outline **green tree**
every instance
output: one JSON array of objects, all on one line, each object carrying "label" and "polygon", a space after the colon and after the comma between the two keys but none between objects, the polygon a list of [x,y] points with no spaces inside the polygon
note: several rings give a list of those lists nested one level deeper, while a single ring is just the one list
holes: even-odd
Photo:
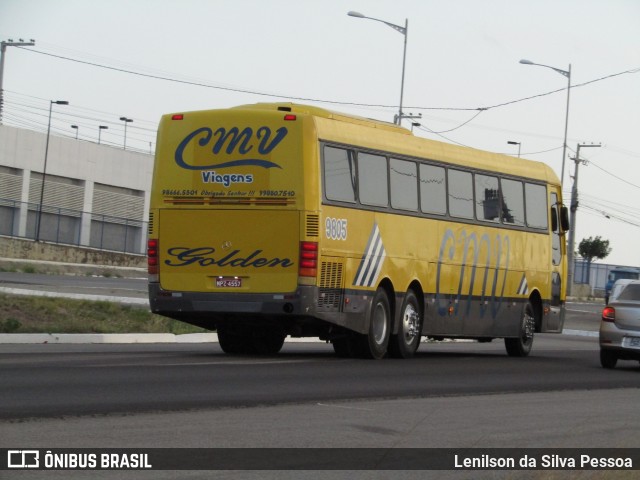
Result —
[{"label": "green tree", "polygon": [[602,259],[608,256],[612,249],[609,246],[609,240],[604,240],[599,236],[594,237],[596,238],[590,237],[582,240],[579,245],[578,252],[583,258],[587,260],[587,284],[590,280],[590,276],[591,264],[594,259]]}]

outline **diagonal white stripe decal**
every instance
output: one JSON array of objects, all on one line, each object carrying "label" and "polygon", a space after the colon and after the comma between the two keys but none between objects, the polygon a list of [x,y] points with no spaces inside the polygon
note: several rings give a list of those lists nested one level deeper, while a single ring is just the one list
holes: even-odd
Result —
[{"label": "diagonal white stripe decal", "polygon": [[362,258],[356,274],[353,284],[357,286],[372,286],[380,273],[383,261],[386,254],[378,226],[375,223],[368,241],[367,250]]}]

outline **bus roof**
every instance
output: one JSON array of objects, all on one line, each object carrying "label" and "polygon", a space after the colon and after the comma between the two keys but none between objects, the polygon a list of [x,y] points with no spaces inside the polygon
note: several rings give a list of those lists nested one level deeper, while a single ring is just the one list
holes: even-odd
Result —
[{"label": "bus roof", "polygon": [[[320,107],[286,102],[262,103],[242,105],[231,108],[235,110],[266,110],[290,112],[294,114],[314,117],[319,139],[352,144],[362,147],[394,152],[400,154],[450,163],[481,170],[498,171],[507,174],[540,180],[556,185],[560,184],[558,177],[552,169],[544,163],[457,145],[416,137],[410,130],[392,123],[335,112]],[[378,129],[375,135],[367,135],[362,127]],[[401,139],[396,135],[404,135]],[[470,151],[475,152],[471,156]]]},{"label": "bus roof", "polygon": [[383,121],[341,113],[314,106],[284,102],[280,103],[261,103],[244,105],[233,107],[233,109],[256,110],[272,110],[289,111],[293,113],[318,117],[365,126],[372,128],[377,128],[393,132],[397,134],[413,135],[412,133],[403,127],[395,124]]}]

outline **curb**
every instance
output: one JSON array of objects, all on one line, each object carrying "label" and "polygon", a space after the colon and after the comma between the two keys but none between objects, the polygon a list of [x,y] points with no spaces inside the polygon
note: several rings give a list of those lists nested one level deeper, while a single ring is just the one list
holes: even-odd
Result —
[{"label": "curb", "polygon": [[149,302],[147,298],[126,297],[121,297],[102,295],[81,294],[56,292],[43,290],[33,290],[8,287],[0,287],[0,293],[12,294],[14,295],[37,296],[44,297],[65,298],[81,300],[98,301],[104,301],[125,304],[132,304],[145,306],[149,307]]},{"label": "curb", "polygon": [[[5,344],[161,344],[218,343],[217,333],[210,333],[177,334],[163,333],[136,333],[114,334],[80,334],[46,333],[18,334],[0,333],[0,345]],[[599,331],[564,330],[562,335],[567,335],[589,337],[599,337]],[[315,338],[299,338],[287,337],[284,343],[326,343],[325,341]]]},{"label": "curb", "polygon": [[[165,333],[136,333],[114,334],[79,334],[45,333],[19,334],[0,333],[0,345],[5,344],[169,344],[174,343],[179,344],[218,343],[217,333],[210,333],[175,334]],[[326,343],[325,341],[314,338],[297,338],[287,337],[284,343]]]}]

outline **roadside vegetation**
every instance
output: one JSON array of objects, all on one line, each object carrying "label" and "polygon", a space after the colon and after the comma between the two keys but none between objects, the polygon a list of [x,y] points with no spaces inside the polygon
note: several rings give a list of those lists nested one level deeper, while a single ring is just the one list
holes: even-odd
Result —
[{"label": "roadside vegetation", "polygon": [[208,331],[153,314],[145,307],[125,305],[109,302],[79,300],[60,298],[12,295],[0,294],[0,333],[168,333],[179,334],[205,332]]}]

